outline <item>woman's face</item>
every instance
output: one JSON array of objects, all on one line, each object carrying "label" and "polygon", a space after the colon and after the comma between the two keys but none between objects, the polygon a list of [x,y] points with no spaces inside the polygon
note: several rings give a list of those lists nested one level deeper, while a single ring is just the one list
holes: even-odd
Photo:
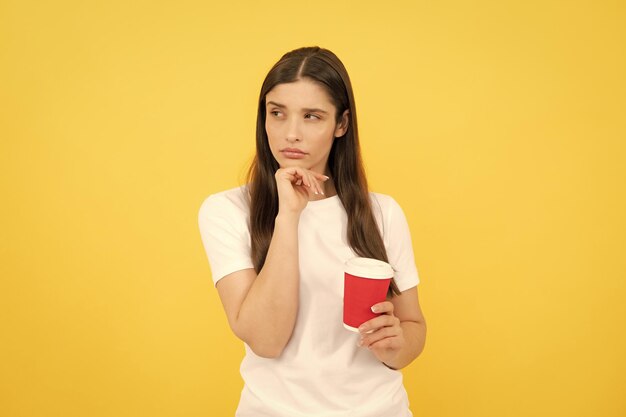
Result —
[{"label": "woman's face", "polygon": [[268,137],[271,151],[281,168],[297,166],[323,174],[327,173],[327,161],[335,137],[342,136],[346,132],[348,124],[348,110],[345,111],[339,124],[335,122],[336,109],[330,98],[322,86],[308,79],[303,79],[295,82],[276,85],[266,96],[266,120],[265,127]]}]

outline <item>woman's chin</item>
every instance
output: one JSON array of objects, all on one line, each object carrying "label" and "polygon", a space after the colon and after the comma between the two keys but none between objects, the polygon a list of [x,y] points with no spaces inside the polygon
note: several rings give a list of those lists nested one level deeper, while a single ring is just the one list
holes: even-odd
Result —
[{"label": "woman's chin", "polygon": [[314,166],[309,162],[303,160],[295,159],[281,159],[282,160],[277,161],[281,169],[282,168],[299,168],[317,172],[324,174],[323,173],[327,171],[319,169],[319,164],[318,166]]},{"label": "woman's chin", "polygon": [[300,168],[310,170],[311,168],[309,165],[298,160],[283,160],[285,161],[280,161],[279,166],[282,168]]}]

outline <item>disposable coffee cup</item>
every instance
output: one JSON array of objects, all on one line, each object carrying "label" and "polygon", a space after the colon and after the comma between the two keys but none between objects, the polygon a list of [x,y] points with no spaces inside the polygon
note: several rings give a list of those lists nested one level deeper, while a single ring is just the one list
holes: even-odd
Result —
[{"label": "disposable coffee cup", "polygon": [[346,261],[344,271],[344,298],[343,325],[347,329],[358,333],[358,327],[365,322],[380,315],[372,312],[371,307],[377,303],[385,301],[389,286],[394,274],[393,268],[387,263],[376,259],[359,257]]}]

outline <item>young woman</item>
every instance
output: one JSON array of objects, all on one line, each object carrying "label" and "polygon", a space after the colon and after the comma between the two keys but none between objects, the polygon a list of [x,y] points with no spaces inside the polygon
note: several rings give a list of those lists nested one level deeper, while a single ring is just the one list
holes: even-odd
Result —
[{"label": "young woman", "polygon": [[[343,64],[331,51],[317,47],[307,47],[288,52],[270,70],[261,88],[257,117],[256,156],[250,169],[248,185],[210,195],[200,207],[199,224],[203,243],[210,262],[213,278],[232,331],[245,343],[246,352],[240,370],[245,383],[236,415],[240,417],[298,417],[302,416],[399,417],[412,416],[399,369],[412,362],[423,350],[426,328],[416,289],[419,279],[414,260],[409,230],[403,211],[390,196],[369,192],[361,160],[355,106],[351,84]],[[344,261],[357,256],[376,258],[390,263],[396,272],[386,301],[372,306],[373,311],[382,314],[360,326],[359,333],[349,332],[342,325]]]}]

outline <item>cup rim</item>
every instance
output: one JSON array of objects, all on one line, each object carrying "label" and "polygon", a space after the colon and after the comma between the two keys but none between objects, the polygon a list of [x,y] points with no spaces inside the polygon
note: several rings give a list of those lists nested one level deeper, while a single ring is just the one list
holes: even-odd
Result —
[{"label": "cup rim", "polygon": [[353,276],[371,279],[388,279],[393,278],[394,271],[390,264],[377,259],[361,257],[356,257],[347,260],[345,263],[345,272]]}]

